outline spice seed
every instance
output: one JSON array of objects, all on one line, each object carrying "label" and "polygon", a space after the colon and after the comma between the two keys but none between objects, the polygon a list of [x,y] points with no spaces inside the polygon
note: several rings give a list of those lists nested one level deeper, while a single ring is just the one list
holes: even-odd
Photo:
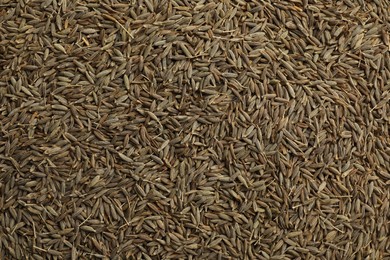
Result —
[{"label": "spice seed", "polygon": [[0,2],[0,259],[304,259],[389,259],[390,142],[389,131],[390,99],[389,18],[390,2],[385,0],[363,1],[281,1],[222,1],[168,0],[110,1],[61,0],[29,1],[17,0]]}]

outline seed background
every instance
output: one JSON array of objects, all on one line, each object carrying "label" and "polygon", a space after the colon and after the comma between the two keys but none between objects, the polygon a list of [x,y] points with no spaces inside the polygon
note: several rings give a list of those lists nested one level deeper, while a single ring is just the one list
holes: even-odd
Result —
[{"label": "seed background", "polygon": [[385,259],[390,257],[389,225],[390,143],[389,133],[390,67],[390,6],[387,0],[363,1],[228,1],[147,0],[143,1],[1,0],[0,6],[0,259]]}]

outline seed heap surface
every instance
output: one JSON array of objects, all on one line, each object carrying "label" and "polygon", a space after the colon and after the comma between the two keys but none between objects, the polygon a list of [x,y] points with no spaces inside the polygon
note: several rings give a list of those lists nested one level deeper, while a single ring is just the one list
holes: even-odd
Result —
[{"label": "seed heap surface", "polygon": [[390,4],[388,0],[332,0],[249,1],[239,0],[131,0],[127,1],[109,0],[0,0],[0,259],[354,259],[390,259],[390,129]]}]

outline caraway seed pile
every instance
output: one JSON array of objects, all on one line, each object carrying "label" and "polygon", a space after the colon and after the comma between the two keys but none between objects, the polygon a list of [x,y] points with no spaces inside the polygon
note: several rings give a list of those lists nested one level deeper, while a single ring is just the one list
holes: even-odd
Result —
[{"label": "caraway seed pile", "polygon": [[334,259],[390,259],[390,135],[389,130],[390,108],[390,2],[386,0],[212,0],[0,0],[0,259],[9,259]]}]

